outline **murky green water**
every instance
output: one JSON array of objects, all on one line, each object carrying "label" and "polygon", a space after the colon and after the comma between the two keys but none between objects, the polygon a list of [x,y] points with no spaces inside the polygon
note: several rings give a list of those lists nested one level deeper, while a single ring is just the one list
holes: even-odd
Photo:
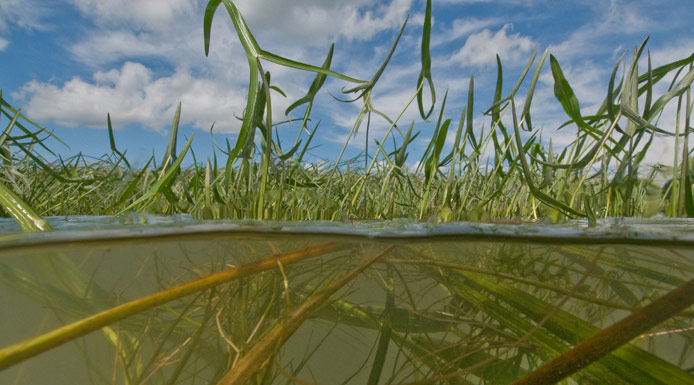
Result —
[{"label": "murky green water", "polygon": [[[379,373],[379,383],[469,383],[506,384],[668,292],[694,278],[694,222],[683,220],[613,220],[592,228],[580,223],[564,226],[496,224],[429,224],[404,221],[351,224],[265,224],[250,222],[195,222],[186,217],[129,217],[117,219],[72,217],[50,219],[58,230],[45,234],[19,234],[10,222],[0,223],[0,306],[0,348],[35,337],[56,328],[139,298],[265,258],[287,262],[167,302],[126,318],[0,371],[0,384],[214,384],[232,369],[237,370],[256,345],[279,347],[269,364],[248,380],[252,383],[362,384]],[[690,308],[633,340],[631,344],[572,376],[573,383],[677,383],[691,374],[694,366],[694,309]],[[338,289],[322,307],[305,312],[292,335],[286,330],[300,309],[360,265],[365,269]],[[268,341],[285,324],[281,340]],[[301,256],[296,261],[284,259],[288,253]],[[681,374],[669,382],[663,382],[672,372]],[[327,243],[325,252],[308,252]],[[367,266],[367,261],[381,253],[380,257]]]}]

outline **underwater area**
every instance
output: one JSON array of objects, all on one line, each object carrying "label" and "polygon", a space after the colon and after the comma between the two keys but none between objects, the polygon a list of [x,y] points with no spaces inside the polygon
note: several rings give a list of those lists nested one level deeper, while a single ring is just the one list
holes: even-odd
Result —
[{"label": "underwater area", "polygon": [[[318,222],[202,221],[186,216],[48,217],[54,232],[22,233],[12,221],[4,220],[0,246],[0,301],[4,309],[0,326],[0,384],[74,383],[181,384],[235,383],[508,384],[520,379],[538,367],[687,283],[694,271],[694,220],[665,218],[606,220],[592,226],[582,220],[563,225],[483,223],[434,224],[404,220],[345,223]],[[665,318],[627,338],[633,341],[598,357],[596,362],[573,373],[567,383],[686,384],[694,380],[694,314],[681,299],[659,309]],[[5,370],[13,359],[12,345],[76,322],[83,322],[70,337],[59,337],[54,349],[37,351]],[[113,312],[103,324],[93,316]]]}]

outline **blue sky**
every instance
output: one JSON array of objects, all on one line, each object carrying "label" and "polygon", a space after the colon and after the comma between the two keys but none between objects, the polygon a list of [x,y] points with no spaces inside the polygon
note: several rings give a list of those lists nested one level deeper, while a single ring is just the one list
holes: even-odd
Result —
[{"label": "blue sky", "polygon": [[[176,105],[182,101],[180,143],[195,131],[194,151],[199,160],[213,154],[209,128],[215,121],[215,140],[222,144],[227,137],[234,144],[245,102],[248,73],[247,62],[225,10],[220,6],[213,24],[210,56],[204,57],[202,23],[205,0],[0,0],[0,85],[4,98],[69,144],[70,148],[53,146],[63,157],[80,151],[97,157],[109,151],[105,114],[110,111],[118,146],[134,163],[143,162],[154,152],[159,156],[165,151]],[[433,76],[438,98],[435,115],[446,90],[450,93],[444,116],[456,123],[466,99],[470,73],[475,73],[475,128],[490,127],[490,120],[481,114],[491,105],[496,75],[495,55],[499,53],[504,67],[504,93],[509,91],[533,50],[546,48],[557,57],[586,114],[594,111],[604,98],[610,73],[621,53],[630,52],[647,37],[654,66],[686,57],[694,53],[694,12],[689,1],[644,1],[434,0],[431,46]],[[407,14],[411,16],[397,51],[373,94],[373,106],[394,118],[413,95],[419,70],[420,40],[425,0],[351,1],[327,0],[245,0],[235,1],[263,50],[320,66],[332,41],[336,44],[332,69],[358,78],[369,79],[381,63]],[[330,95],[340,96],[340,89],[351,84],[329,79],[319,94],[311,126],[321,119],[312,159],[334,159],[343,145],[361,105],[338,103]],[[551,137],[555,146],[569,143],[576,133],[570,129],[555,130],[566,118],[552,92],[553,81],[547,61],[533,103],[533,122],[545,140]],[[272,73],[272,83],[284,90],[288,97],[273,95],[273,122],[284,119],[284,108],[306,93],[314,74],[268,64],[264,67]],[[425,146],[436,122],[422,122],[414,104],[402,115],[401,126],[415,120],[415,130],[422,132],[418,146]],[[649,156],[648,162],[671,162],[672,142],[659,138]],[[297,123],[279,126],[279,134],[286,148],[292,144],[298,132]],[[348,156],[357,154],[364,149],[364,128],[348,146]],[[379,140],[389,125],[373,116],[370,136]],[[659,124],[666,127],[674,117],[669,113]],[[291,117],[300,118],[304,108],[298,108]]]}]

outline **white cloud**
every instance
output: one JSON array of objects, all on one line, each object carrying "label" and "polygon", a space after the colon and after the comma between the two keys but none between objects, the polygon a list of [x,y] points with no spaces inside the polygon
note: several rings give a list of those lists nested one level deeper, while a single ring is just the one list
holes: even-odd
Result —
[{"label": "white cloud", "polygon": [[336,0],[297,0],[293,1],[277,0],[241,0],[236,3],[251,29],[256,33],[266,33],[283,42],[301,42],[301,44],[324,45],[333,40],[344,38],[348,40],[368,40],[381,31],[397,28],[401,25],[412,4],[412,0],[392,0],[387,3],[380,2],[376,5],[370,0],[358,0],[347,2]]},{"label": "white cloud", "polygon": [[[183,101],[182,124],[191,123],[196,127],[206,129],[216,120],[215,131],[226,132],[235,131],[239,124],[232,114],[241,115],[245,106],[248,72],[246,60],[224,6],[218,9],[212,31],[212,46],[209,59],[203,55],[202,16],[206,0],[188,1],[181,0],[144,2],[132,0],[71,0],[76,8],[96,26],[68,48],[74,59],[94,69],[93,79],[75,78],[62,84],[30,81],[16,94],[26,102],[24,109],[35,118],[67,126],[104,127],[106,113],[110,112],[115,124],[138,124],[160,131],[169,125],[178,99]],[[318,64],[323,60],[327,46],[317,49],[304,47],[312,42],[327,42],[328,38],[367,39],[379,32],[399,28],[412,0],[394,0],[373,5],[370,1],[360,0],[346,5],[339,1],[303,1],[296,3],[267,0],[237,3],[263,48],[275,52],[275,47],[290,46],[288,56],[294,59]],[[273,83],[288,93],[287,98],[273,96],[274,120],[281,119],[285,106],[304,93],[314,74],[263,63],[273,73]],[[171,68],[174,74],[156,73],[143,64],[153,59],[160,66]],[[349,62],[358,59],[348,55]],[[98,70],[114,66],[118,69]],[[292,51],[291,44],[300,49]],[[276,40],[266,38],[277,35]],[[267,24],[273,28],[262,28]]]},{"label": "white cloud", "polygon": [[[46,15],[47,11],[44,5],[40,5],[34,0],[0,0],[0,33],[8,31],[10,25],[14,25],[21,28],[29,30],[33,29],[38,30],[44,29],[41,22],[42,18]],[[0,36],[0,51],[2,51],[11,43],[8,38]]]},{"label": "white cloud", "polygon": [[487,29],[469,36],[462,48],[461,48],[450,57],[450,62],[458,64],[462,66],[486,66],[495,65],[496,61],[495,57],[498,53],[503,62],[517,62],[525,57],[534,48],[536,44],[531,38],[519,35],[521,33],[509,34],[512,29],[512,25],[506,24],[501,29],[494,33]]},{"label": "white cloud", "polygon": [[[78,42],[70,49],[79,61],[95,66],[114,61],[119,57],[134,58],[144,56],[159,56],[175,62],[182,56],[201,57],[203,45],[202,26],[204,12],[207,0],[71,0],[77,9],[99,27],[83,40]],[[301,57],[308,46],[326,47],[329,42],[343,38],[347,40],[368,40],[380,32],[397,28],[402,24],[413,0],[392,0],[388,3],[380,2],[376,5],[367,0],[358,0],[347,3],[336,0],[242,0],[235,2],[262,48],[296,58]],[[212,43],[213,51],[237,39],[225,7],[221,4],[216,12],[212,29]]]},{"label": "white cloud", "polygon": [[546,2],[546,0],[539,0],[535,1],[531,0],[437,0],[436,3],[443,4],[466,4],[485,3],[489,3],[493,2],[498,3],[505,3],[525,5],[529,7],[537,4],[538,3]]},{"label": "white cloud", "polygon": [[122,125],[131,124],[140,124],[158,131],[164,130],[170,123],[178,101],[183,101],[181,124],[191,123],[197,128],[208,129],[216,119],[215,131],[220,132],[235,131],[239,125],[232,113],[240,114],[245,106],[244,97],[230,93],[226,87],[211,79],[196,79],[187,70],[180,68],[171,76],[155,78],[151,70],[138,63],[126,62],[121,68],[94,73],[91,83],[76,77],[60,86],[31,80],[14,96],[26,101],[24,110],[34,119],[41,121],[52,121],[57,124],[71,127],[76,126],[105,127],[106,112],[110,112],[114,123]]},{"label": "white cloud", "polygon": [[592,7],[591,13],[596,16],[591,18],[589,22],[574,29],[568,38],[558,44],[550,46],[550,52],[566,60],[573,60],[610,52],[615,56],[620,56],[622,52],[614,52],[614,46],[609,42],[628,36],[634,35],[636,39],[633,44],[637,44],[652,31],[660,28],[659,23],[651,20],[643,5],[636,2],[630,2],[626,4],[620,0],[611,0],[607,2],[601,1],[590,1],[586,2]]},{"label": "white cloud", "polygon": [[[78,62],[97,68],[113,63],[120,63],[124,60],[155,58],[179,65],[199,65],[203,59],[202,17],[204,10],[204,3],[200,0],[71,0],[77,9],[96,26],[69,47],[68,50]],[[226,38],[216,38],[217,42],[226,42]],[[223,49],[217,46],[217,51]]]},{"label": "white cloud", "polygon": [[461,37],[493,25],[502,23],[500,18],[488,18],[482,19],[474,17],[469,17],[467,18],[461,18],[453,20],[451,27],[435,34],[432,34],[431,41],[431,46],[434,47],[448,43]]},{"label": "white cloud", "polygon": [[95,20],[97,24],[106,27],[127,25],[136,29],[152,31],[157,30],[173,30],[179,27],[178,21],[187,16],[196,16],[201,18],[199,11],[202,1],[197,0],[70,0],[79,11]]},{"label": "white cloud", "polygon": [[41,19],[47,12],[44,6],[37,4],[37,1],[33,0],[0,0],[0,31],[6,30],[10,24],[29,29],[39,29],[41,26]]}]

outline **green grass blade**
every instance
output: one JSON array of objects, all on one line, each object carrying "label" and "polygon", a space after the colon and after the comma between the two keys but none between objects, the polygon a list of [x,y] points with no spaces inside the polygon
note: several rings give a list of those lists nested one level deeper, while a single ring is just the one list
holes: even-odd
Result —
[{"label": "green grass blade", "polygon": [[[473,120],[474,102],[474,74],[470,75],[468,94],[467,105],[465,109],[467,113],[466,119],[466,136],[470,141],[473,148],[474,153],[478,155],[481,154],[481,150],[480,145],[477,141],[474,134]],[[464,153],[464,148],[460,151]]]},{"label": "green grass blade", "polygon": [[145,207],[147,202],[158,194],[163,193],[166,188],[172,183],[175,177],[180,171],[180,165],[191,144],[194,137],[194,132],[190,137],[179,155],[170,167],[160,177],[154,185],[143,195],[129,206],[115,214],[116,216],[121,215],[127,211],[144,204]]},{"label": "green grass blade", "polygon": [[[431,0],[427,0],[425,14],[422,36],[421,49],[421,68],[417,83],[418,92],[417,97],[418,106],[422,119],[426,120],[432,114],[436,101],[436,97],[431,70],[430,38],[431,30]],[[431,105],[427,113],[424,112],[423,99],[423,91],[422,87],[424,79],[427,80],[430,92],[431,100]]]},{"label": "green grass blade", "polygon": [[151,157],[140,171],[131,181],[124,190],[116,201],[101,212],[102,215],[110,213],[114,210],[119,206],[123,204],[135,194],[138,185],[147,171],[150,164],[155,158]]},{"label": "green grass blade", "polygon": [[[110,113],[107,113],[107,125],[109,137],[109,141],[112,152],[117,154],[122,158],[126,165],[130,168],[130,165],[123,153],[122,153],[117,149],[114,136],[113,129],[110,116]],[[179,104],[179,109],[180,107],[180,102]]]},{"label": "green grass blade", "polygon": [[439,165],[439,161],[441,153],[446,140],[448,128],[451,122],[451,119],[447,119],[442,125],[439,131],[435,141],[432,153],[425,163],[425,183],[429,183],[436,173],[438,169]]},{"label": "green grass blade", "polygon": [[[397,46],[408,21],[409,15],[403,23],[399,32],[388,54],[383,62],[370,81],[363,84],[350,89],[343,89],[342,92],[346,94],[361,92],[357,98],[357,99],[364,96],[371,91],[378,81],[380,77],[384,71],[395,50]],[[418,88],[418,93],[422,89]]]},{"label": "green grass blade", "polygon": [[[2,147],[5,143],[6,142],[20,115],[20,111],[18,109],[11,119],[8,125],[0,136],[0,147]],[[1,94],[0,92],[0,96],[1,98]]]},{"label": "green grass blade", "polygon": [[447,99],[447,95],[448,91],[445,92],[441,108],[434,131],[431,139],[423,153],[418,165],[417,172],[424,166],[433,148],[435,147],[441,125],[443,120],[443,116]]},{"label": "green grass blade", "polygon": [[[623,346],[604,358],[601,362],[612,371],[634,383],[650,384],[657,383],[667,384],[676,383],[688,383],[694,380],[694,377],[683,370],[663,360],[632,345],[627,344]],[[529,294],[504,285],[490,281],[485,278],[468,273],[461,273],[479,285],[480,289],[489,291],[500,300],[507,302],[532,319],[538,322],[553,310],[553,305],[540,300]],[[570,344],[574,345],[597,334],[600,329],[585,321],[563,310],[558,310],[552,318],[546,321],[544,327]]]},{"label": "green grass blade", "polygon": [[386,298],[385,308],[383,314],[381,326],[379,332],[378,344],[367,383],[367,385],[378,385],[384,366],[388,350],[391,340],[392,329],[391,325],[394,314],[394,296],[392,292],[388,291]]},{"label": "green grass blade", "polygon": [[[397,152],[396,157],[395,155],[394,162],[397,167],[402,167],[405,163],[408,154],[407,151],[407,147],[414,137],[411,137],[413,126],[414,128],[414,121],[412,121],[404,137],[401,145]],[[415,137],[419,134],[417,133]]]},{"label": "green grass blade", "polygon": [[550,60],[552,72],[555,81],[554,90],[555,96],[560,102],[564,110],[567,114],[582,130],[586,125],[581,115],[579,103],[568,81],[565,77],[559,63],[553,55],[550,55]]},{"label": "green grass blade", "polygon": [[337,72],[312,65],[285,58],[267,51],[262,50],[258,53],[258,57],[280,65],[292,68],[313,72],[330,76],[353,83],[367,83],[366,81],[351,77]]},{"label": "green grass blade", "polygon": [[161,164],[162,170],[166,168],[176,160],[176,152],[177,136],[180,118],[181,110],[181,103],[180,101],[175,112],[173,121],[168,145],[166,150],[164,154],[163,160]]},{"label": "green grass blade", "polygon": [[[548,52],[548,49],[546,49],[541,58],[538,64],[525,99],[523,109],[521,115],[521,119],[526,121],[527,130],[532,131],[533,127],[530,118],[530,108],[537,83],[539,79],[540,73]],[[556,92],[556,81],[555,83],[555,94]],[[566,82],[567,87],[569,82]]]},{"label": "green grass blade", "polygon": [[[69,146],[52,132],[41,126],[24,115],[20,113],[19,117],[38,129],[39,132],[33,133],[17,120],[16,126],[33,138],[36,139],[37,143],[49,153],[53,154],[50,148],[45,145],[42,140],[38,139],[36,135],[39,133],[43,133],[59,142],[61,144],[69,148]],[[13,107],[2,98],[2,90],[0,87],[0,117],[3,113],[10,118],[19,111]]]},{"label": "green grass blade", "polygon": [[[495,102],[484,114],[489,114],[492,110],[498,107],[502,104],[513,99],[520,88],[532,65],[534,61],[537,54],[537,49],[535,49],[532,54],[518,80],[509,94],[505,97]],[[501,67],[497,56],[497,60],[499,64],[499,75],[501,72]],[[500,83],[497,81],[497,87],[500,87]]]},{"label": "green grass blade", "polygon": [[[303,104],[308,103],[312,104],[315,97],[318,92],[324,83],[327,75],[323,73],[317,73],[306,95],[299,99],[293,103],[286,109],[285,114],[287,115],[294,109]],[[334,42],[330,47],[329,52],[321,68],[328,70],[331,64],[334,48]],[[305,125],[305,121],[304,121],[302,125]]]},{"label": "green grass blade", "polygon": [[211,33],[211,26],[214,15],[216,11],[222,0],[210,0],[207,5],[205,10],[203,24],[204,46],[205,55],[208,56],[209,52]]},{"label": "green grass blade", "polygon": [[27,204],[2,183],[0,183],[0,205],[20,226],[24,231],[43,231],[53,229],[50,225]]},{"label": "green grass blade", "polygon": [[659,114],[670,100],[681,95],[688,90],[694,81],[694,66],[687,73],[675,86],[656,100],[653,104],[647,115],[644,116],[644,119],[649,122]]},{"label": "green grass blade", "polygon": [[[639,83],[648,82],[648,78],[650,75],[653,79],[653,82],[656,83],[662,79],[670,72],[674,70],[678,70],[678,72],[684,68],[688,65],[694,63],[694,53],[686,58],[673,62],[664,65],[653,70],[651,74],[644,74],[639,76]],[[639,92],[640,96],[645,90],[648,84],[646,84],[640,88]]]},{"label": "green grass blade", "polygon": [[633,56],[632,63],[628,71],[621,97],[621,107],[624,114],[628,119],[625,131],[626,135],[633,136],[639,127],[637,125],[638,123],[631,115],[637,116],[639,91],[638,86],[638,61],[641,52],[646,41],[644,41],[640,49],[636,49]]}]

